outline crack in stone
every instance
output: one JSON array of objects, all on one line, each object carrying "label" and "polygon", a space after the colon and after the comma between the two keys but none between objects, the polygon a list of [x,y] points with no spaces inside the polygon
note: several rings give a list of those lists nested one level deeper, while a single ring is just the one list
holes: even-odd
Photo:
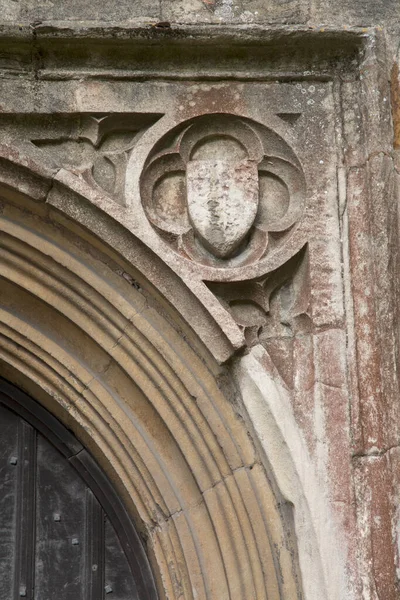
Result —
[{"label": "crack in stone", "polygon": [[365,160],[358,164],[352,164],[347,167],[348,172],[353,172],[363,168],[368,167],[369,164],[374,158],[386,156],[392,163],[392,168],[398,173],[400,173],[400,169],[396,166],[395,161],[396,155],[397,153],[395,151],[391,153],[384,150],[377,150],[368,155]]},{"label": "crack in stone", "polygon": [[225,483],[227,480],[232,478],[235,474],[244,470],[247,471],[251,471],[255,466],[261,464],[256,461],[249,465],[243,465],[234,469],[227,475],[215,482],[209,487],[201,492],[201,496],[198,501],[176,510],[167,515],[165,513],[157,503],[157,507],[162,515],[162,520],[157,521],[154,525],[150,526],[149,531],[150,534],[161,529],[163,525],[167,524],[172,519],[186,513],[186,514],[204,504],[206,500],[205,495],[218,486]]},{"label": "crack in stone", "polygon": [[368,451],[360,453],[353,454],[352,459],[355,460],[362,459],[377,458],[382,457],[392,450],[396,449],[400,449],[400,444],[396,444],[386,448],[379,448],[373,447]]}]

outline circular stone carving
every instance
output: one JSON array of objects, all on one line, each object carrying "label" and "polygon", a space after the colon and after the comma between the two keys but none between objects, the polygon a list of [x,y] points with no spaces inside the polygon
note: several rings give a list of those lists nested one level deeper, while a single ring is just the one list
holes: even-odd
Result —
[{"label": "circular stone carving", "polygon": [[274,253],[285,240],[285,235],[302,219],[305,197],[305,182],[300,163],[289,145],[273,131],[258,123],[231,114],[201,116],[185,122],[173,129],[160,140],[147,159],[141,178],[141,200],[148,219],[169,244],[179,253],[201,264],[217,267],[235,267],[254,263],[267,254],[272,245]]}]

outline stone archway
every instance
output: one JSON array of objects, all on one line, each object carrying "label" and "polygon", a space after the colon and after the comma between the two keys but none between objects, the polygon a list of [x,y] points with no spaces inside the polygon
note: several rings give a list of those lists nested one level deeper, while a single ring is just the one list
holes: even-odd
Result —
[{"label": "stone archway", "polygon": [[[200,339],[154,285],[153,277],[161,262],[156,258],[147,276],[117,251],[72,219],[34,199],[27,192],[28,185],[44,181],[30,166],[32,179],[19,177],[20,190],[4,186],[1,225],[1,278],[0,339],[1,375],[30,393],[77,435],[108,475],[143,536],[161,596],[170,599],[292,599],[302,597],[291,506],[284,499],[247,428],[239,397],[231,386],[220,388],[226,372],[212,357]],[[130,242],[129,254],[145,252],[131,234],[119,242]],[[181,290],[190,296],[182,281],[170,294],[178,298]],[[83,203],[83,209],[98,218],[99,213]],[[164,266],[164,281],[175,276]],[[203,320],[209,336],[213,322]],[[116,227],[109,219],[109,231]]]},{"label": "stone archway", "polygon": [[[396,27],[359,27],[359,15],[321,28],[318,9],[292,27],[287,20],[275,22],[273,6],[266,2],[259,23],[224,22],[219,5],[230,1],[201,2],[204,15],[190,9],[189,21],[164,21],[187,13],[169,6],[192,2],[155,1],[157,20],[147,19],[148,2],[140,3],[147,20],[119,23],[85,22],[64,2],[54,11],[39,7],[31,23],[22,1],[1,31],[0,192],[0,372],[56,414],[90,449],[109,476],[145,540],[162,598],[290,598],[355,600],[362,596],[398,599],[399,422],[398,341],[398,82]],[[68,22],[47,21],[57,14]]]}]

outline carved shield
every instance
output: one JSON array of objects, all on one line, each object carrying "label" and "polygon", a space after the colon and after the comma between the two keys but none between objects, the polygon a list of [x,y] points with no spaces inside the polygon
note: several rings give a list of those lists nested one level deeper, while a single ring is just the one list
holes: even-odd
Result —
[{"label": "carved shield", "polygon": [[192,160],[187,165],[187,193],[188,211],[193,227],[205,246],[215,255],[221,258],[226,258],[233,254],[236,249],[249,231],[256,217],[259,197],[257,164],[253,161],[247,160],[232,162],[221,160]]}]

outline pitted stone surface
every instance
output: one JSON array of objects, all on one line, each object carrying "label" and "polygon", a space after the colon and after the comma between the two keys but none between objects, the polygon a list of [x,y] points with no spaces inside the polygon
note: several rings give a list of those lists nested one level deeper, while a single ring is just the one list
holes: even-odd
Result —
[{"label": "pitted stone surface", "polygon": [[196,232],[212,253],[221,258],[229,257],[239,245],[250,229],[256,216],[258,207],[258,177],[257,164],[249,160],[245,160],[238,163],[231,163],[221,160],[196,160],[188,162],[187,169],[187,187],[189,216]]},{"label": "pitted stone surface", "polygon": [[107,8],[99,2],[84,2],[80,0],[65,0],[61,2],[57,0],[35,0],[13,1],[1,0],[0,4],[2,21],[37,23],[43,21],[96,21],[126,23],[141,18],[160,20],[160,0],[121,0],[107,4]]}]

